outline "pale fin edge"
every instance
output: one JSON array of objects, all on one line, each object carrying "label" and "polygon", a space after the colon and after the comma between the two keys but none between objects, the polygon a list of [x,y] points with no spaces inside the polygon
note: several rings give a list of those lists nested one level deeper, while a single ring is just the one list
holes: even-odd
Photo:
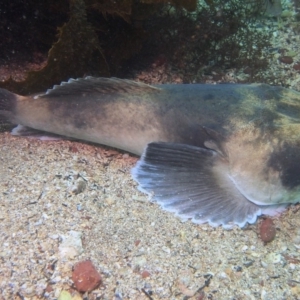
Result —
[{"label": "pale fin edge", "polygon": [[127,93],[133,93],[158,92],[162,90],[158,87],[152,86],[147,84],[126,79],[121,79],[113,77],[111,78],[97,77],[87,76],[87,77],[75,79],[71,78],[67,82],[63,82],[59,85],[54,85],[52,89],[48,89],[45,93],[34,96],[35,99],[44,97],[48,98],[72,95],[78,95],[84,93],[88,93],[86,94],[97,92],[95,93],[109,94],[118,93],[122,94]]},{"label": "pale fin edge", "polygon": [[21,136],[46,141],[60,140],[65,139],[69,139],[69,138],[43,131],[35,129],[25,126],[19,124],[16,127],[12,129],[11,134],[14,136]]},{"label": "pale fin edge", "polygon": [[196,224],[208,223],[212,226],[222,226],[227,229],[229,229],[236,225],[243,228],[247,223],[252,224],[256,222],[258,216],[265,213],[272,214],[279,214],[287,205],[281,205],[259,206],[246,199],[236,188],[230,178],[227,165],[215,151],[210,150],[187,145],[170,143],[149,143],[141,158],[132,170],[132,176],[139,184],[138,189],[147,194],[165,210],[172,212],[184,220],[190,219]]}]

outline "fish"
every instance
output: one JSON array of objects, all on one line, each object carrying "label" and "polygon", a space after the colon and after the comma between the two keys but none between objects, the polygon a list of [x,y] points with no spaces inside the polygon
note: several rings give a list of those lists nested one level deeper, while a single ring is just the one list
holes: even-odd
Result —
[{"label": "fish", "polygon": [[[226,229],[235,226],[243,227],[256,222],[257,218],[263,214],[272,215],[280,213],[289,205],[300,202],[300,93],[291,89],[263,84],[170,84],[150,85],[125,79],[86,77],[70,80],[57,85],[43,93],[26,96],[18,95],[0,88],[0,116],[11,123],[30,129],[109,146],[127,151],[140,157],[131,172],[139,190],[149,195],[149,200],[158,203],[164,210],[172,212],[183,220],[190,220],[197,224],[207,223],[213,226],[222,226]],[[17,128],[12,134],[21,135],[26,131]]]}]

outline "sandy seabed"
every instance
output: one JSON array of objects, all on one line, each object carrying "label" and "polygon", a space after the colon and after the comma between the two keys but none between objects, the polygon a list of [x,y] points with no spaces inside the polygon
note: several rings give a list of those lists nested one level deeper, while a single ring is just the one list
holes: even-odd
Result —
[{"label": "sandy seabed", "polygon": [[[0,300],[22,299],[57,299],[63,290],[69,291],[75,298],[76,294],[71,278],[73,265],[89,258],[102,276],[102,284],[90,293],[77,295],[77,299],[116,299],[183,299],[201,300],[212,299],[231,300],[264,299],[300,299],[300,205],[292,206],[280,216],[274,219],[276,230],[276,239],[265,246],[259,237],[257,224],[250,225],[243,229],[237,228],[228,231],[220,227],[214,228],[206,224],[200,225],[182,221],[171,213],[165,212],[156,204],[149,201],[148,197],[138,191],[130,173],[138,158],[124,152],[97,145],[66,140],[48,141],[13,137],[7,132],[0,135]],[[278,23],[272,22],[274,53],[266,77],[271,73],[277,80],[271,84],[285,84],[300,91],[300,74],[293,66],[300,62],[299,35],[294,32],[291,20],[282,18]],[[135,79],[149,83],[182,82],[182,74],[168,74],[171,69],[164,65],[135,74]],[[245,76],[228,69],[221,81],[239,82],[240,78],[247,80]],[[294,63],[289,65],[280,63],[280,49],[286,49],[287,54],[292,51]],[[0,69],[1,80],[17,69],[23,72],[24,66],[18,69],[15,65],[2,65]],[[213,76],[206,81],[213,82]]]},{"label": "sandy seabed", "polygon": [[183,222],[171,213],[165,212],[136,189],[136,183],[131,179],[130,170],[138,159],[129,154],[105,147],[72,141],[43,141],[13,136],[3,132],[0,136],[0,242],[0,299],[57,299],[62,290],[73,292],[71,276],[74,264],[79,261],[90,259],[101,274],[103,282],[99,288],[85,295],[86,299],[274,299],[300,299],[300,215],[299,206],[292,206],[275,220],[277,234],[274,241],[266,245],[259,239],[257,225],[251,225],[244,229],[225,230],[221,227],[213,228],[208,225],[197,225],[190,222]]}]

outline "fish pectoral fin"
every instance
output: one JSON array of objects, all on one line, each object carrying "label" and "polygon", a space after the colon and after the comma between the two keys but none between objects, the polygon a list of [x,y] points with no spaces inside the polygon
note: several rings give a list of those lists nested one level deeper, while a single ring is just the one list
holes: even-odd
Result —
[{"label": "fish pectoral fin", "polygon": [[225,158],[228,156],[225,148],[223,145],[223,143],[225,139],[223,136],[214,130],[211,129],[205,126],[202,126],[203,129],[206,133],[209,138],[205,141],[204,142],[204,146],[215,151],[220,155]]},{"label": "fish pectoral fin", "polygon": [[183,144],[167,143],[149,143],[141,158],[133,169],[132,174],[133,178],[139,183],[139,190],[153,196],[153,199],[161,205],[164,209],[175,213],[183,219],[187,219],[191,218],[194,223],[203,223],[207,222],[213,226],[221,225],[225,228],[230,228],[235,224],[241,227],[245,226],[247,222],[253,224],[261,213],[261,207],[247,200],[238,190],[235,186],[229,175],[227,162],[216,151]]},{"label": "fish pectoral fin", "polygon": [[11,132],[12,135],[17,136],[21,136],[28,137],[40,140],[53,140],[70,139],[59,135],[43,131],[31,128],[31,127],[24,126],[19,124],[17,127],[13,128]]}]

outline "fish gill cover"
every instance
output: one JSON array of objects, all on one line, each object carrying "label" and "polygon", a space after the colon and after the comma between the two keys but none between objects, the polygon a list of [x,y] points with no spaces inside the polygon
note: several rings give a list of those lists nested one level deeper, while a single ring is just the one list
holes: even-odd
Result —
[{"label": "fish gill cover", "polygon": [[[255,21],[263,12],[274,13],[271,9],[277,0],[250,0],[246,1],[234,0],[207,0],[203,1],[189,0],[142,0],[138,1],[130,0],[77,0],[45,1],[42,6],[39,0],[30,0],[25,3],[28,7],[19,20],[36,7],[40,15],[44,16],[58,12],[61,17],[58,23],[56,18],[51,18],[45,29],[45,18],[37,18],[40,22],[35,20],[34,25],[27,28],[34,31],[31,47],[35,49],[44,46],[49,45],[47,64],[38,71],[30,71],[24,81],[16,81],[10,78],[0,84],[0,86],[24,95],[35,92],[39,92],[68,79],[87,75],[132,77],[129,70],[147,67],[156,57],[162,57],[171,64],[174,69],[179,71],[189,66],[190,71],[184,82],[201,81],[201,74],[209,69],[220,67],[225,68],[233,67],[238,68],[250,66],[251,81],[259,81],[260,77],[260,72],[267,67],[269,55],[267,49],[270,45],[270,33],[257,29]],[[11,5],[3,5],[7,18],[2,19],[2,28],[7,28],[7,24],[10,14],[16,14]],[[7,42],[0,52],[9,50],[9,30],[1,32],[4,37],[1,43]],[[49,38],[49,32],[54,32],[59,25],[57,37]],[[20,50],[23,43],[21,36],[18,43]],[[19,38],[13,35],[12,40]],[[29,24],[34,21],[27,20]]]}]

